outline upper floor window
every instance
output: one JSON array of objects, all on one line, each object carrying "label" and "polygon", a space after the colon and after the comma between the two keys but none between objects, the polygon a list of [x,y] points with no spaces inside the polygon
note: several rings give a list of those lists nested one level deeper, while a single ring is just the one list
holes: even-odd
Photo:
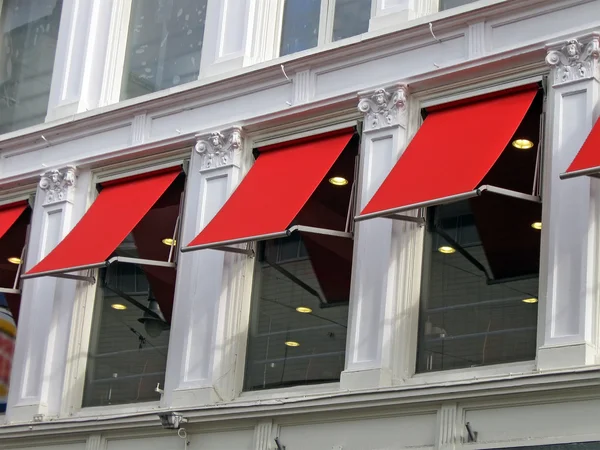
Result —
[{"label": "upper floor window", "polygon": [[368,31],[372,0],[285,0],[283,15],[280,50],[280,56],[282,56],[315,47],[326,42],[335,41],[363,33]]},{"label": "upper floor window", "polygon": [[0,134],[16,130],[44,122],[47,111],[62,4],[62,0],[4,0],[1,4],[0,19]]},{"label": "upper floor window", "polygon": [[465,5],[471,3],[478,1],[479,0],[440,0],[439,9],[441,11],[452,8]]},{"label": "upper floor window", "polygon": [[207,0],[133,0],[132,5],[121,94],[122,100],[158,91],[196,80],[199,75],[201,54],[204,36]]}]

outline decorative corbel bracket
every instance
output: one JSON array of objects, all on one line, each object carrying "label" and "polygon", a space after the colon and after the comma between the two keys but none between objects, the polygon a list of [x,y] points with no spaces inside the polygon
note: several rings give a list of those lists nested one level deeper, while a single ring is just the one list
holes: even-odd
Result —
[{"label": "decorative corbel bracket", "polygon": [[381,88],[374,91],[359,94],[358,110],[365,115],[365,120],[364,131],[371,131],[398,125],[406,127],[406,111],[408,88],[404,85],[397,85],[390,88]]},{"label": "decorative corbel bracket", "polygon": [[233,127],[221,132],[214,132],[196,136],[197,142],[195,146],[195,150],[202,158],[200,166],[201,171],[213,169],[231,165],[239,166],[243,134],[241,127]]},{"label": "decorative corbel bracket", "polygon": [[593,34],[589,36],[579,39],[570,39],[565,42],[547,46],[548,52],[546,58],[547,64],[554,68],[554,85],[558,85],[566,83],[595,78],[600,81],[600,34]]},{"label": "decorative corbel bracket", "polygon": [[65,201],[72,202],[72,198],[74,191],[76,176],[76,168],[72,166],[68,166],[61,169],[56,169],[48,171],[41,175],[39,186],[45,193],[45,197],[43,205],[49,205]]}]

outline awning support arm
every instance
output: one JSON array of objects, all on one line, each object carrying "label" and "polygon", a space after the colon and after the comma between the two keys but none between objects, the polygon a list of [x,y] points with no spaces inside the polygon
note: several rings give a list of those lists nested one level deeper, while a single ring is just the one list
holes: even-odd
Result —
[{"label": "awning support arm", "polygon": [[78,275],[67,273],[57,273],[51,275],[58,278],[70,279],[87,282],[91,284],[95,284],[96,283],[96,279],[95,277],[90,275],[91,276]]},{"label": "awning support arm", "polygon": [[317,291],[294,275],[279,265],[275,263],[271,262],[265,258],[264,261],[271,267],[276,270],[281,274],[300,287],[310,294],[314,296],[318,299],[321,304],[325,303]]},{"label": "awning support arm", "polygon": [[476,259],[469,253],[457,242],[443,230],[434,224],[435,232],[448,242],[451,245],[456,249],[456,251],[466,258],[472,265],[482,272],[485,276],[486,280],[490,280],[491,278],[488,273],[485,267]]},{"label": "awning support arm", "polygon": [[110,287],[106,281],[107,280],[103,280],[103,287],[107,289],[122,298],[135,306],[154,318],[163,322],[165,321],[162,319],[153,311],[127,294],[116,288]]}]

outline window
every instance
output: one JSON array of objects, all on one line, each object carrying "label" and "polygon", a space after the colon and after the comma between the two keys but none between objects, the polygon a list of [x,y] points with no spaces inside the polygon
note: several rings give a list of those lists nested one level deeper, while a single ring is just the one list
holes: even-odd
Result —
[{"label": "window", "polygon": [[441,11],[472,3],[473,3],[479,0],[440,0],[440,4],[439,9]]},{"label": "window", "polygon": [[[508,196],[491,194],[428,208],[422,281],[417,372],[452,369],[531,360],[535,360],[542,204]],[[539,132],[543,95],[540,91],[510,142],[481,183],[525,193],[535,190],[539,168]]]},{"label": "window", "polygon": [[[117,262],[100,269],[97,284],[85,382],[83,407],[160,400],[160,395],[156,389],[158,385],[164,386],[165,372],[177,268]],[[176,238],[181,199],[184,188],[185,176],[180,174],[114,252],[112,256],[157,261],[170,261],[176,251]]]},{"label": "window", "polygon": [[18,277],[22,269],[31,217],[31,208],[23,201],[0,207],[0,325],[0,413],[4,412],[6,408],[15,340],[19,314],[21,295]]},{"label": "window", "polygon": [[[371,9],[371,0],[285,0],[283,15],[280,51],[280,56],[282,56],[315,47],[321,43],[335,41],[363,33],[368,31]],[[333,21],[328,17],[333,16]]]},{"label": "window", "polygon": [[62,5],[62,0],[4,0],[1,4],[0,17],[0,134],[20,129],[43,122],[46,116]]},{"label": "window", "polygon": [[[255,270],[246,366],[245,390],[253,390],[337,381],[344,367],[353,248],[353,240],[349,238],[307,233],[294,233],[288,237],[259,242]],[[325,227],[337,230],[345,230],[353,188],[355,163],[359,142],[355,135],[296,218],[295,223],[316,227]],[[341,177],[337,185],[330,182],[334,177]]]},{"label": "window", "polygon": [[123,100],[158,91],[196,80],[199,74],[206,16],[207,0],[133,0],[132,5],[121,94]]}]

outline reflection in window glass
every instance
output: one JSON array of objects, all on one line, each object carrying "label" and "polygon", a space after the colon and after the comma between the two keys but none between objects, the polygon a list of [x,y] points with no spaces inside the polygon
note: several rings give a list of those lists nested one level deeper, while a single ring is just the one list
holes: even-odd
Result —
[{"label": "reflection in window glass", "polygon": [[440,4],[439,9],[441,11],[452,8],[464,5],[471,3],[473,3],[479,0],[440,0]]},{"label": "reflection in window glass", "polygon": [[44,122],[47,110],[62,4],[62,0],[4,0],[1,4],[0,19],[0,134],[23,128]]},{"label": "reflection in window glass", "polygon": [[203,43],[207,0],[133,0],[128,38],[121,99],[126,99],[161,90],[196,80],[199,74],[201,53]]},{"label": "reflection in window glass", "polygon": [[280,56],[282,56],[312,48],[317,46],[320,20],[321,0],[286,0],[284,10],[282,28],[280,52]]},{"label": "reflection in window glass", "polygon": [[[344,367],[353,247],[353,239],[308,233],[294,233],[286,238],[259,242],[255,271],[246,364],[245,390],[253,390],[338,381]],[[356,135],[295,219],[296,224],[344,231],[353,182],[355,157],[359,148]],[[344,186],[334,186],[327,181],[334,176],[342,176],[350,182]]]},{"label": "reflection in window glass", "polygon": [[539,262],[540,232],[530,226],[541,216],[541,205],[495,195],[490,205],[490,197],[465,201],[445,206],[430,208],[423,273],[418,360],[418,372],[434,371],[530,360],[535,359]]},{"label": "reflection in window glass", "polygon": [[[97,286],[89,348],[83,406],[96,406],[160,400],[160,394],[155,390],[158,384],[164,388],[164,381],[176,276],[176,269],[171,267],[139,266],[134,264],[115,263],[100,271]],[[171,242],[163,243],[163,239],[172,238],[176,226],[185,178],[182,173],[173,183],[117,249],[113,255],[162,261],[167,261],[171,250]]]},{"label": "reflection in window glass", "polygon": [[333,32],[332,40],[335,41],[357,35],[368,31],[371,12],[371,0],[335,0],[335,10]]}]

